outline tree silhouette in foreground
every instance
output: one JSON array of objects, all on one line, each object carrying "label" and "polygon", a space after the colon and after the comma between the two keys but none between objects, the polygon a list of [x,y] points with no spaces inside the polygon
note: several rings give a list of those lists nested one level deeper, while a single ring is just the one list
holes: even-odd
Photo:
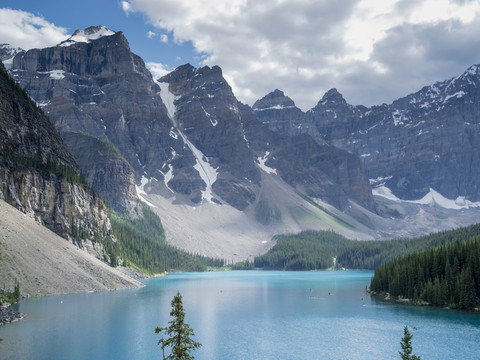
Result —
[{"label": "tree silhouette in foreground", "polygon": [[407,326],[405,326],[404,329],[404,336],[400,344],[403,351],[399,352],[399,353],[402,359],[403,360],[421,360],[420,356],[412,355],[412,353],[413,349],[411,344],[411,340],[413,336],[409,331]]},{"label": "tree silhouette in foreground", "polygon": [[[185,314],[183,307],[182,298],[181,294],[178,291],[171,303],[172,309],[169,315],[173,317],[173,320],[169,321],[170,326],[168,328],[156,327],[155,329],[155,333],[159,333],[164,332],[167,337],[166,340],[162,337],[158,342],[162,349],[163,353],[163,359],[174,360],[191,360],[195,358],[189,352],[202,346],[191,338],[195,335],[194,330],[190,328],[190,325],[184,322]],[[171,354],[165,357],[165,348],[171,348]]]}]

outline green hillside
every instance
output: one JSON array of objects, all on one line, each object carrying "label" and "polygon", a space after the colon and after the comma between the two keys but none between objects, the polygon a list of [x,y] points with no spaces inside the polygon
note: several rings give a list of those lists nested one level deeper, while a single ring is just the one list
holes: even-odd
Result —
[{"label": "green hillside", "polygon": [[467,227],[437,233],[417,238],[377,241],[365,241],[349,240],[338,234],[328,231],[307,231],[292,235],[279,235],[275,237],[277,244],[264,255],[255,257],[254,264],[256,268],[284,270],[308,270],[332,268],[369,269],[373,270],[377,267],[385,264],[394,259],[434,247],[467,240],[480,235],[480,224]]}]

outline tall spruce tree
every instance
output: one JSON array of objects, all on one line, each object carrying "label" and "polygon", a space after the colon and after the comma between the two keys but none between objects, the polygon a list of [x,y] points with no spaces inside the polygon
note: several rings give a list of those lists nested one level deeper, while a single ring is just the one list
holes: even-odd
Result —
[{"label": "tall spruce tree", "polygon": [[[162,337],[158,342],[162,349],[163,353],[163,359],[174,360],[193,360],[194,358],[189,352],[202,346],[201,344],[195,341],[191,337],[195,336],[193,328],[191,330],[190,325],[184,322],[185,315],[181,295],[178,291],[171,303],[172,309],[169,315],[174,318],[168,323],[171,325],[167,328],[157,327],[155,329],[155,333],[159,333],[164,332],[167,337],[166,340]],[[165,358],[165,348],[171,348],[171,353]]]},{"label": "tall spruce tree", "polygon": [[405,326],[404,329],[404,336],[400,344],[402,349],[402,351],[398,353],[400,354],[402,360],[421,360],[420,356],[412,355],[413,348],[412,347],[411,340],[413,336],[409,331],[407,326]]}]

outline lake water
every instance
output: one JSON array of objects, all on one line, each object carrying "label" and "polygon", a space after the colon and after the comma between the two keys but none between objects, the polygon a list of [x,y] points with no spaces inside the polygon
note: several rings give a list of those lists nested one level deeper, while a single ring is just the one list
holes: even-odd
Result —
[{"label": "lake water", "polygon": [[171,301],[177,290],[182,293],[187,322],[196,331],[195,339],[204,346],[192,353],[198,360],[229,359],[399,359],[400,343],[405,325],[409,326],[413,336],[413,352],[424,360],[461,359],[480,359],[480,314],[412,307],[378,301],[364,293],[373,273],[368,271],[318,271],[314,272],[232,271],[233,272],[181,273],[146,280],[147,286],[141,289],[35,298],[21,301],[17,310],[28,314],[25,320],[0,328],[0,359],[40,360],[45,359],[91,360],[106,359],[125,360],[162,358],[161,348],[157,346],[159,336],[153,332],[156,326],[167,326],[170,319]]}]

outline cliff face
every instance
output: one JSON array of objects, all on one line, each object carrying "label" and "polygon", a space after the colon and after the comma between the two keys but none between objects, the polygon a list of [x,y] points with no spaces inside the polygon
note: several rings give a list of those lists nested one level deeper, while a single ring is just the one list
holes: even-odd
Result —
[{"label": "cliff face", "polygon": [[77,132],[68,132],[63,134],[63,138],[71,150],[78,164],[88,183],[92,185],[94,189],[102,194],[103,199],[116,211],[122,213],[132,214],[137,202],[136,197],[135,178],[133,169],[115,146],[107,140],[94,137],[85,133]]},{"label": "cliff face", "polygon": [[387,187],[398,199],[409,200],[419,200],[433,189],[449,199],[476,202],[480,200],[480,188],[478,180],[480,176],[480,125],[478,120],[480,111],[480,65],[473,65],[459,76],[446,81],[436,83],[388,104],[373,107],[355,106],[348,104],[340,93],[335,89],[329,90],[315,107],[305,113],[295,111],[280,92],[273,92],[257,102],[254,107],[257,116],[271,128],[291,134],[310,133],[319,144],[327,143],[360,157],[373,187]]},{"label": "cliff face", "polygon": [[[117,163],[120,176],[113,180],[114,167],[105,172],[106,163],[101,157],[88,155],[88,162],[81,161],[75,147],[80,144],[67,133],[80,131],[109,141],[115,145],[134,171],[136,183],[148,191],[166,197],[175,197],[179,203],[195,205],[205,202],[226,203],[241,211],[254,204],[261,189],[262,164],[266,163],[277,169],[280,177],[300,192],[322,199],[342,209],[350,199],[369,209],[374,208],[371,190],[362,165],[355,157],[331,146],[320,146],[306,134],[284,135],[261,125],[251,108],[238,102],[218,66],[197,69],[188,64],[180,67],[157,81],[153,80],[141,59],[131,52],[127,41],[121,32],[114,32],[102,27],[92,27],[73,35],[70,40],[51,48],[31,50],[15,55],[11,73],[49,115],[73,151],[89,180],[117,210],[125,211],[132,199],[126,199],[122,205],[115,200],[115,193],[128,198],[131,188],[125,168],[115,159],[108,164]],[[294,115],[302,112],[283,93],[278,92],[259,106],[266,107],[274,100]]]},{"label": "cliff face", "polygon": [[82,177],[72,155],[48,118],[41,112],[21,88],[11,80],[3,67],[0,67],[0,198],[24,212],[30,214],[47,227],[64,236],[94,240],[99,237],[109,238],[110,224],[105,206],[89,187],[82,183]]},{"label": "cliff face", "polygon": [[32,215],[35,219],[54,232],[63,236],[71,236],[75,238],[95,239],[97,237],[108,237],[110,230],[110,225],[107,210],[102,201],[83,185],[69,183],[63,175],[57,175],[52,173],[32,170],[13,162],[0,159],[0,198],[25,213]]},{"label": "cliff face", "polygon": [[[166,99],[165,91],[170,93],[176,98],[171,104],[175,111],[171,115],[174,122],[175,129],[190,147],[195,157],[196,164],[205,164],[200,167],[195,165],[200,177],[202,194],[201,198],[208,200],[210,191],[214,192],[213,201],[222,200],[240,210],[245,210],[256,198],[255,194],[260,186],[260,172],[254,161],[254,154],[249,147],[242,126],[239,105],[230,87],[223,77],[221,69],[215,66],[196,69],[188,64],[178,68],[171,73],[158,80],[162,86],[163,98]],[[169,184],[176,187],[175,176]]]},{"label": "cliff face", "polygon": [[[262,171],[274,172],[295,189],[312,197],[321,199],[341,209],[347,205],[349,198],[368,208],[373,210],[373,200],[369,183],[361,163],[355,156],[331,146],[321,146],[308,134],[287,134],[273,131],[259,121],[250,107],[244,105],[237,101],[230,87],[223,77],[220,67],[207,67],[196,69],[189,65],[184,65],[158,81],[168,84],[168,90],[175,95],[175,121],[177,128],[208,160],[209,165],[216,170],[217,176],[212,188],[221,198],[241,211],[256,201],[258,193],[263,185],[260,180]],[[275,96],[276,100],[283,100],[279,106],[295,111],[293,101],[281,96]],[[263,106],[268,106],[268,101],[264,101]]]},{"label": "cliff face", "polygon": [[[202,181],[194,167],[195,157],[176,132],[160,96],[160,87],[154,81],[141,58],[131,52],[128,42],[121,32],[114,32],[102,27],[92,27],[82,31],[95,38],[90,41],[79,41],[76,35],[58,46],[42,49],[35,49],[19,54],[14,58],[11,74],[41,106],[67,141],[72,139],[67,133],[82,132],[110,142],[115,146],[134,171],[136,183],[140,184],[143,178],[156,178],[161,184],[170,170],[169,164],[174,163],[176,169],[173,178],[168,178],[165,182],[171,181],[171,188],[188,201],[197,202],[201,199],[200,192]],[[86,166],[80,161],[83,170],[88,169],[88,179],[100,186],[99,191],[118,211],[128,210],[127,204],[135,201],[136,196],[131,192],[131,181],[128,167],[116,157],[110,160],[110,166],[117,162],[119,166],[118,171],[123,174],[110,183],[103,169],[105,157],[90,156],[91,162]],[[126,199],[120,206],[111,196],[115,192]],[[95,34],[104,34],[96,39]],[[162,190],[170,193],[169,188]]]}]

